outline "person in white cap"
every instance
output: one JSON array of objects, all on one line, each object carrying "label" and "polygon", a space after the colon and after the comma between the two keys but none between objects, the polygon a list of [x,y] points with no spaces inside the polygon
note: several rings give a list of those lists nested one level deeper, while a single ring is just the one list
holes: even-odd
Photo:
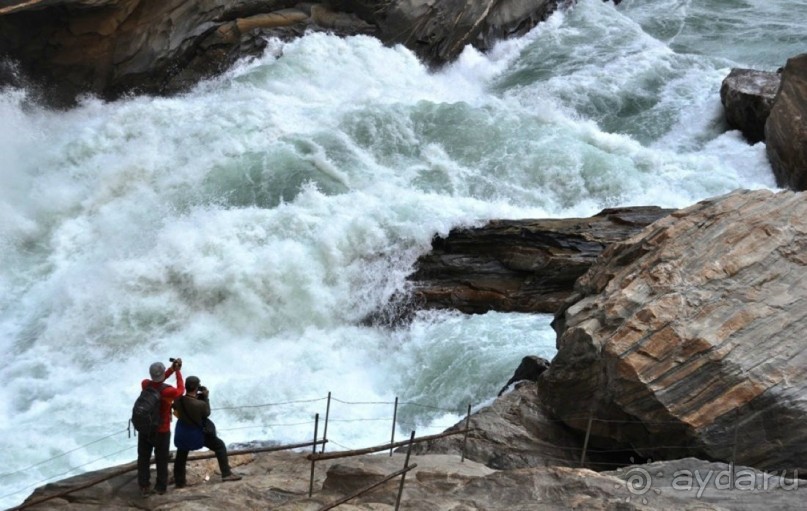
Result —
[{"label": "person in white cap", "polygon": [[[181,358],[172,359],[172,365],[167,370],[162,362],[155,362],[149,367],[150,378],[142,380],[140,387],[144,390],[150,386],[160,391],[161,398],[160,407],[160,423],[155,435],[151,436],[143,434],[138,435],[137,460],[138,483],[142,495],[146,496],[151,493],[150,480],[150,462],[152,451],[154,451],[157,475],[154,490],[158,495],[166,492],[168,481],[168,463],[171,433],[170,428],[172,418],[171,407],[173,400],[183,395],[185,391],[184,381],[180,371],[182,364]],[[176,376],[176,388],[163,382],[173,374]]]}]

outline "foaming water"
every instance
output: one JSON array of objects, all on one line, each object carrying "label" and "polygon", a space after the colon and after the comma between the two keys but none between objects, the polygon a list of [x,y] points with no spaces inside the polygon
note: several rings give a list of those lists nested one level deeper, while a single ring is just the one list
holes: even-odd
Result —
[{"label": "foaming water", "polygon": [[799,0],[697,0],[623,0],[619,9],[638,22],[647,33],[669,45],[676,53],[718,57],[729,60],[735,67],[750,67],[772,71],[783,65],[787,59],[804,52],[804,27],[807,20],[807,4]]},{"label": "foaming water", "polygon": [[[362,447],[388,441],[394,397],[401,398],[398,431],[432,433],[458,420],[468,404],[478,405],[492,399],[525,354],[553,356],[554,338],[547,315],[491,314],[470,317],[446,312],[419,314],[410,326],[395,330],[366,326],[361,321],[401,289],[418,256],[428,251],[432,237],[461,225],[479,225],[489,219],[589,215],[604,207],[641,203],[677,207],[735,189],[774,186],[762,144],[750,146],[723,126],[717,90],[732,62],[693,29],[684,30],[699,51],[686,51],[649,20],[665,18],[686,28],[694,23],[692,9],[681,16],[649,2],[625,2],[618,8],[598,0],[585,0],[519,39],[504,42],[485,55],[468,48],[454,65],[432,74],[405,48],[386,48],[366,36],[343,39],[316,33],[286,44],[274,41],[263,58],[243,62],[223,76],[175,98],[133,98],[111,104],[88,98],[74,111],[54,113],[27,104],[24,91],[7,90],[0,93],[0,180],[0,347],[7,356],[0,363],[0,445],[7,469],[0,476],[0,505],[16,504],[40,481],[132,460],[135,442],[123,432],[141,379],[151,361],[183,356],[186,376],[195,373],[211,388],[215,419],[226,442],[260,441],[299,442],[312,436],[314,413],[324,414],[326,393],[334,396],[329,436],[336,446]],[[776,39],[748,61],[790,50]]]}]

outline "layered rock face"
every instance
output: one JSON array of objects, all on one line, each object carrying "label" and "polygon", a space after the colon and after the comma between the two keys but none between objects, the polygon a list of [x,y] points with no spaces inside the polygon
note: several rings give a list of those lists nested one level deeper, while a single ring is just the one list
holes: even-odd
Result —
[{"label": "layered rock face", "polygon": [[788,59],[782,74],[782,83],[765,127],[766,148],[778,185],[799,191],[807,190],[807,53]]},{"label": "layered rock face", "polygon": [[807,195],[790,192],[737,192],[672,213],[627,241],[611,245],[592,269],[577,281],[575,292],[555,318],[559,353],[539,379],[540,395],[557,417],[579,431],[586,431],[589,416],[593,418],[591,432],[594,446],[627,446],[652,459],[669,459],[688,455],[718,460],[733,460],[759,468],[807,471],[807,324]]},{"label": "layered rock face", "polygon": [[571,292],[576,279],[588,269],[608,244],[628,238],[656,220],[669,214],[671,210],[654,207],[607,209],[592,217],[583,219],[506,220],[493,221],[483,227],[452,230],[446,238],[435,238],[431,252],[417,260],[415,273],[410,277],[413,287],[412,301],[420,308],[452,308],[468,313],[482,313],[492,310],[514,312],[555,312]]},{"label": "layered rock face", "polygon": [[724,107],[727,122],[731,128],[740,130],[749,142],[754,143],[764,140],[764,135],[765,124],[770,113],[775,97],[780,85],[780,77],[778,73],[746,69],[732,69],[730,73],[722,83],[720,91],[721,101]]},{"label": "layered rock face", "polygon": [[[259,54],[265,47],[267,35],[286,38],[302,35],[306,30],[326,30],[340,35],[371,34],[388,43],[403,43],[428,62],[438,64],[455,58],[467,43],[486,49],[494,39],[526,32],[555,9],[556,0],[449,0],[438,2],[422,0],[393,0],[381,2],[362,0],[336,0],[313,3],[290,0],[6,0],[0,3],[0,59],[9,58],[20,64],[20,69],[44,89],[43,98],[52,104],[67,105],[80,93],[92,93],[108,99],[114,99],[127,92],[162,94],[180,91],[202,79],[223,71],[240,57]],[[11,80],[0,69],[0,84]]]},{"label": "layered rock face", "polygon": [[382,29],[383,37],[387,42],[404,44],[426,61],[435,64],[447,62],[456,58],[465,46],[470,44],[482,50],[488,49],[494,41],[506,37],[525,33],[557,8],[558,0],[444,0],[437,2],[430,0],[400,0],[396,2],[389,2],[392,6],[378,22]]},{"label": "layered rock face", "polygon": [[375,28],[352,14],[332,11],[326,4],[300,3],[293,0],[243,0],[232,2],[221,0],[35,0],[31,1],[7,1],[0,5],[0,54],[20,62],[22,70],[45,88],[48,102],[67,105],[78,94],[87,92],[113,99],[126,92],[169,93],[178,91],[227,68],[239,57],[258,54],[265,48],[267,35],[287,38],[301,35],[306,29],[331,30],[344,35],[375,32]]}]

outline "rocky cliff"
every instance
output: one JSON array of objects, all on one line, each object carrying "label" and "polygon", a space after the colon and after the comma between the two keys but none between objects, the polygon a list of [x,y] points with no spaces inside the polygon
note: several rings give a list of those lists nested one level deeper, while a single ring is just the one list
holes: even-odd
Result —
[{"label": "rocky cliff", "polygon": [[733,461],[766,469],[807,470],[807,400],[807,341],[802,333],[807,326],[807,195],[790,192],[748,191],[708,200],[659,220],[640,234],[607,248],[597,263],[576,283],[575,292],[555,318],[559,352],[539,381],[541,395],[556,417],[578,431],[586,431],[589,417],[593,417],[591,431],[594,445],[630,447],[642,455],[660,460],[688,456]]},{"label": "rocky cliff", "polygon": [[390,44],[404,43],[428,63],[438,64],[455,58],[467,43],[485,49],[496,39],[525,32],[544,19],[556,8],[557,0],[452,0],[437,2],[410,0],[371,2],[364,0],[340,0],[317,2],[300,2],[293,0],[3,0],[0,4],[0,60],[8,59],[19,64],[16,69],[0,66],[0,85],[23,75],[40,86],[42,98],[53,104],[68,105],[81,93],[92,93],[111,100],[129,92],[163,94],[180,91],[202,79],[222,71],[240,57],[259,54],[266,46],[266,37],[295,38],[308,30],[324,30],[342,35],[371,34]]},{"label": "rocky cliff", "polygon": [[572,291],[575,280],[589,268],[608,244],[625,239],[672,211],[656,207],[606,209],[593,217],[580,219],[505,220],[493,221],[482,227],[453,229],[446,238],[434,238],[431,252],[417,260],[416,270],[411,276],[412,294],[404,299],[420,308],[452,308],[468,313],[483,313],[489,310],[527,312],[555,312]]},{"label": "rocky cliff", "polygon": [[788,59],[782,74],[781,85],[765,127],[766,148],[778,185],[799,191],[807,190],[807,53]]}]

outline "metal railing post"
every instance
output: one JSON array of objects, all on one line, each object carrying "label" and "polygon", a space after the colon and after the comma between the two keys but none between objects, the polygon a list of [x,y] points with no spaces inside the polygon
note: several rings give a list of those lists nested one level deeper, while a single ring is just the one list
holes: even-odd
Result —
[{"label": "metal railing post", "polygon": [[392,431],[390,445],[390,451],[389,455],[392,456],[393,452],[393,447],[391,446],[395,443],[394,439],[395,435],[395,429],[397,417],[398,398],[396,395],[394,403],[394,410],[392,424]]},{"label": "metal railing post", "polygon": [[[324,423],[323,436],[323,440],[327,440],[327,432],[328,428],[329,414],[331,402],[331,391],[328,392],[327,401],[325,419]],[[325,444],[323,442],[321,452],[324,452],[325,448]]]},{"label": "metal railing post", "polygon": [[415,436],[415,431],[411,431],[410,439],[404,464],[404,472],[402,473],[395,505],[395,511],[399,510],[400,503],[404,486],[406,475],[406,470],[409,465],[409,461]]},{"label": "metal railing post", "polygon": [[469,432],[469,428],[471,409],[471,405],[469,402],[468,406],[465,424],[465,431],[463,441],[461,463],[463,463],[466,456],[467,441]]},{"label": "metal railing post", "polygon": [[[313,495],[313,490],[315,467],[315,462],[316,460],[314,456],[312,456],[311,461],[310,476],[310,480],[308,496],[309,498]],[[317,413],[315,416],[315,420],[314,435],[313,440],[314,444],[312,449],[314,454],[316,454],[317,447],[316,446],[318,431],[319,414]]]},{"label": "metal railing post", "polygon": [[587,449],[588,444],[592,425],[593,417],[593,406],[588,419],[587,429],[585,437],[581,456],[580,465],[582,467],[584,466]]}]

